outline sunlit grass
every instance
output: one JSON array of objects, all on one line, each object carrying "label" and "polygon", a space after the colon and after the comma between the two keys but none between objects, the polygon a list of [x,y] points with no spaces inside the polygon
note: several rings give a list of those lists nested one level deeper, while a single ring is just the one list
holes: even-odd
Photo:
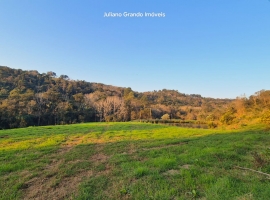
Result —
[{"label": "sunlit grass", "polygon": [[[247,171],[242,171],[233,167],[238,166],[247,167],[270,174],[269,160],[270,154],[270,134],[260,125],[238,130],[204,129],[196,129],[165,126],[157,124],[125,123],[89,123],[83,124],[56,126],[32,127],[0,131],[0,191],[1,189],[0,199],[18,199],[27,198],[27,191],[36,185],[47,191],[66,188],[66,197],[78,199],[187,199],[201,198],[212,199],[267,199],[270,195],[270,185],[267,177]],[[259,158],[254,157],[254,151],[258,154]],[[39,178],[45,181],[39,183]],[[48,191],[47,198],[51,197]]]},{"label": "sunlit grass", "polygon": [[0,135],[4,136],[0,141],[0,150],[20,150],[24,149],[44,147],[48,146],[67,145],[90,144],[113,142],[131,140],[136,140],[153,139],[153,140],[169,138],[185,138],[198,137],[218,132],[214,130],[206,130],[202,129],[199,131],[196,129],[173,127],[155,125],[132,123],[127,124],[123,123],[110,123],[98,124],[94,123],[92,124],[85,124],[61,126],[51,127],[53,126],[41,127],[32,127],[19,129],[0,131]]}]

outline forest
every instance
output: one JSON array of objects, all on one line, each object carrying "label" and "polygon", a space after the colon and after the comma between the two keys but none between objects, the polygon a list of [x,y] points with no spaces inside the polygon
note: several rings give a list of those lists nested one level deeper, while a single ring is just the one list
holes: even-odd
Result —
[{"label": "forest", "polygon": [[133,91],[130,87],[121,87],[70,79],[68,75],[63,75],[57,76],[55,72],[40,73],[35,70],[28,70],[14,69],[4,66],[0,66],[0,129],[5,129],[32,126],[49,125],[81,123],[84,122],[115,122],[139,120],[155,120],[160,119],[165,116],[169,120],[181,120],[198,121],[206,123],[212,128],[222,125],[238,125],[243,126],[252,122],[256,123],[262,121],[266,123],[270,123],[270,90],[263,90],[256,92],[249,97],[241,96],[234,99],[219,99],[204,97],[198,94],[186,94],[173,90],[164,89],[156,91],[142,92]]}]

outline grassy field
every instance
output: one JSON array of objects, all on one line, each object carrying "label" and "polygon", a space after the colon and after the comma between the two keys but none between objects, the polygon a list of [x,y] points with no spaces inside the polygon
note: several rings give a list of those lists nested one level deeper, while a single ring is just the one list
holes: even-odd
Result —
[{"label": "grassy field", "polygon": [[57,126],[33,127],[0,131],[0,199],[143,199],[202,199],[206,200],[227,199],[245,200],[258,199],[266,200],[270,198],[270,177],[247,169],[241,169],[236,167],[244,167],[270,174],[270,131],[260,126],[255,126],[239,130],[193,129],[151,124],[137,123],[90,123],[84,124]]}]

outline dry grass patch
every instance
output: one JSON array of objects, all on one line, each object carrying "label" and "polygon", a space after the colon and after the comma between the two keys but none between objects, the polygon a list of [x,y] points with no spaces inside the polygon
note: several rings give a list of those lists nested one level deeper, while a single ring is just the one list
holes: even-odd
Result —
[{"label": "dry grass patch", "polygon": [[168,176],[175,175],[179,174],[181,173],[177,170],[172,169],[170,170],[169,170],[163,173],[163,175],[170,175]]}]

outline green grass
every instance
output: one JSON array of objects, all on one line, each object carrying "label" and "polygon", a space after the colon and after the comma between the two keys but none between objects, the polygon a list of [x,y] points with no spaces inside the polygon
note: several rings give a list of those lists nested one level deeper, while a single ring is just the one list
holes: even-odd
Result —
[{"label": "green grass", "polygon": [[197,129],[131,122],[133,123],[92,123],[57,126],[33,127],[0,131],[0,199],[27,199],[31,198],[48,199],[159,199],[234,199],[238,200],[251,199],[270,199],[270,178],[255,172],[235,168],[235,166],[245,167],[270,174],[270,131],[259,125],[237,130]]}]

